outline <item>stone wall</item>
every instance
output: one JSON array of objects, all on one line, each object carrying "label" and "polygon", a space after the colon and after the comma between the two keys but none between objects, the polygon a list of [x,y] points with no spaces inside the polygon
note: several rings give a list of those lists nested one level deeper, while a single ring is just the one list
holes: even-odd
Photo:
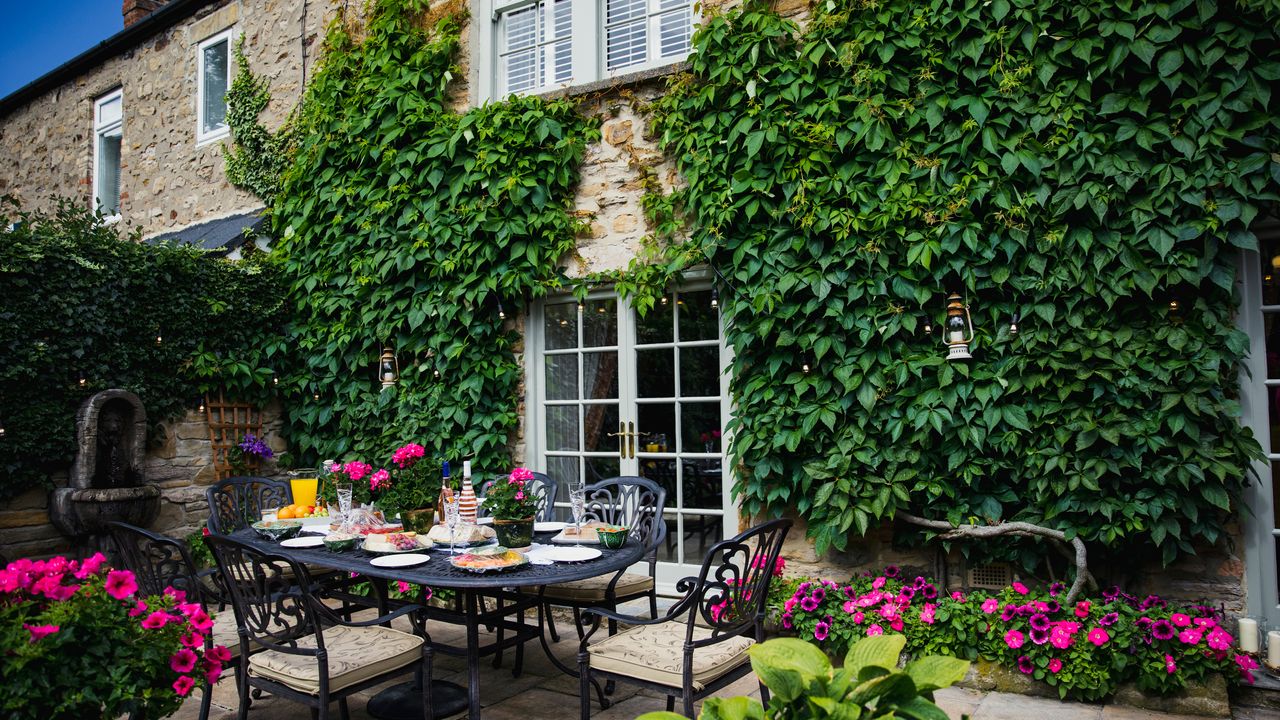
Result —
[{"label": "stone wall", "polygon": [[209,4],[193,16],[0,118],[0,192],[16,196],[26,209],[50,209],[54,196],[70,197],[86,206],[92,205],[94,99],[116,88],[122,88],[124,113],[121,156],[121,213],[125,229],[139,228],[147,236],[262,206],[259,200],[227,183],[223,160],[223,139],[196,143],[197,46],[200,41],[232,26],[245,36],[245,51],[255,72],[271,78],[273,99],[262,120],[276,128],[298,103],[302,85],[304,47],[307,77],[313,74],[323,31],[341,0],[317,0],[304,4],[299,0],[226,0]]},{"label": "stone wall", "polygon": [[[208,425],[204,414],[192,411],[179,420],[162,425],[150,440],[144,466],[144,480],[159,486],[162,492],[160,513],[150,528],[174,536],[184,536],[197,530],[208,517],[208,507],[205,498],[206,488],[215,481]],[[63,553],[82,553],[84,548],[76,547],[50,523],[48,513],[49,492],[41,489],[29,491],[0,506],[0,557],[10,560],[20,557],[40,557]],[[286,448],[280,433],[283,412],[277,402],[263,409],[263,438],[277,453]],[[55,487],[66,487],[68,480],[64,469],[54,476]],[[265,475],[275,474],[275,465],[270,464],[261,471]]]}]

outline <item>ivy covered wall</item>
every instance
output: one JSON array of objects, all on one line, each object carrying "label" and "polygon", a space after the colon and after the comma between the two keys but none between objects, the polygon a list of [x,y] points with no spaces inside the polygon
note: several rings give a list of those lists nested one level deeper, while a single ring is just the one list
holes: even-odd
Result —
[{"label": "ivy covered wall", "polygon": [[[1259,446],[1238,423],[1237,364],[1248,346],[1233,320],[1237,251],[1256,246],[1248,227],[1280,188],[1280,110],[1271,90],[1280,73],[1280,47],[1273,23],[1236,4],[1201,2],[1064,4],[1047,0],[825,1],[802,29],[757,4],[708,19],[696,38],[692,69],[657,106],[657,129],[689,185],[658,208],[685,212],[692,239],[670,251],[677,264],[705,255],[725,278],[722,305],[733,361],[734,454],[744,508],[754,513],[793,507],[806,517],[819,549],[841,548],[901,509],[955,522],[1025,520],[1067,529],[1118,551],[1156,546],[1165,562],[1219,537]],[[937,330],[946,292],[960,292],[970,304],[977,335],[971,362],[947,362]]]}]

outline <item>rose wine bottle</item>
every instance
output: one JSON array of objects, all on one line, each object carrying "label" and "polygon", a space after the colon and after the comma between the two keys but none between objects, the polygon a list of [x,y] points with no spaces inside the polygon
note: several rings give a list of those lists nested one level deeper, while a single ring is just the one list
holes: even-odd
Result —
[{"label": "rose wine bottle", "polygon": [[462,523],[472,525],[476,524],[477,518],[477,500],[474,490],[471,477],[471,466],[469,461],[464,461],[463,468],[463,477],[459,501],[459,511]]}]

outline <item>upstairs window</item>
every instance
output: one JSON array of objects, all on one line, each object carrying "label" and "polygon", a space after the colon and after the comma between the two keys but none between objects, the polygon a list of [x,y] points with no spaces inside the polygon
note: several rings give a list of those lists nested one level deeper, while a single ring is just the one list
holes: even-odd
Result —
[{"label": "upstairs window", "polygon": [[486,0],[492,22],[482,25],[479,84],[479,99],[498,99],[513,93],[539,93],[597,81],[627,73],[659,67],[681,61],[689,54],[696,17],[693,0]]},{"label": "upstairs window", "polygon": [[232,30],[229,29],[201,42],[198,47],[197,143],[201,143],[225,136],[228,132],[226,95],[230,88],[231,78],[231,48]]},{"label": "upstairs window", "polygon": [[122,90],[116,90],[97,99],[94,105],[94,173],[93,177],[94,209],[108,216],[108,220],[118,219],[120,215],[120,178],[123,113]]}]

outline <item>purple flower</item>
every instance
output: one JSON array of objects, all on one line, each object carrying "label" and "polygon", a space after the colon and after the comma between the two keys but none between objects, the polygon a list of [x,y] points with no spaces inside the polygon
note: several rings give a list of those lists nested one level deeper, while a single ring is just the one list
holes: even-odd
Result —
[{"label": "purple flower", "polygon": [[1038,613],[1031,616],[1029,620],[1030,627],[1034,630],[1040,630],[1047,631],[1050,626],[1050,621],[1047,615],[1043,613]]},{"label": "purple flower", "polygon": [[905,598],[909,601],[913,598],[916,592],[915,588],[911,586],[903,586],[900,591],[900,595]]},{"label": "purple flower", "polygon": [[887,565],[884,570],[884,576],[891,578],[895,578],[899,575],[899,570],[898,566],[894,565]]},{"label": "purple flower", "polygon": [[825,599],[826,591],[821,587],[815,587],[812,592],[811,595],[816,601],[820,602]]},{"label": "purple flower", "polygon": [[1176,633],[1174,626],[1167,620],[1162,619],[1154,622],[1151,627],[1151,633],[1154,638],[1158,640],[1168,640],[1174,637]]},{"label": "purple flower", "polygon": [[1103,599],[1107,602],[1111,602],[1117,599],[1120,594],[1120,590],[1118,586],[1113,586],[1102,592]]},{"label": "purple flower", "polygon": [[1053,582],[1049,588],[1049,592],[1051,596],[1056,596],[1061,593],[1065,589],[1065,585],[1060,582]]},{"label": "purple flower", "polygon": [[263,460],[271,459],[275,453],[261,440],[251,433],[246,433],[238,447],[245,455],[253,455],[258,457]]},{"label": "purple flower", "polygon": [[1025,674],[1031,674],[1034,670],[1034,665],[1029,657],[1025,655],[1017,657],[1017,666],[1020,671]]},{"label": "purple flower", "polygon": [[915,589],[919,589],[923,587],[926,583],[925,578],[921,576],[917,576],[914,580],[912,584]]},{"label": "purple flower", "polygon": [[820,603],[819,600],[811,596],[807,596],[801,600],[801,608],[807,612],[811,612],[817,609]]},{"label": "purple flower", "polygon": [[793,621],[793,617],[791,613],[787,613],[782,616],[782,624],[785,629],[793,629],[794,626]]},{"label": "purple flower", "polygon": [[938,589],[932,584],[926,583],[921,589],[921,593],[924,598],[930,600],[936,599],[938,596]]},{"label": "purple flower", "polygon": [[1015,608],[1011,605],[1006,605],[1003,609],[1000,617],[1003,622],[1008,622],[1014,618],[1017,614]]},{"label": "purple flower", "polygon": [[829,623],[821,621],[816,624],[814,631],[814,637],[819,641],[823,641],[828,638],[829,628]]},{"label": "purple flower", "polygon": [[1098,624],[1101,626],[1110,626],[1116,623],[1119,618],[1118,613],[1114,612],[1110,612],[1105,614],[1099,619]]},{"label": "purple flower", "polygon": [[1047,629],[1044,630],[1032,629],[1029,634],[1030,638],[1035,645],[1044,645],[1049,641],[1050,633]]},{"label": "purple flower", "polygon": [[1061,610],[1061,606],[1059,602],[1055,600],[1050,600],[1046,605],[1046,612],[1052,614],[1056,614]]}]

